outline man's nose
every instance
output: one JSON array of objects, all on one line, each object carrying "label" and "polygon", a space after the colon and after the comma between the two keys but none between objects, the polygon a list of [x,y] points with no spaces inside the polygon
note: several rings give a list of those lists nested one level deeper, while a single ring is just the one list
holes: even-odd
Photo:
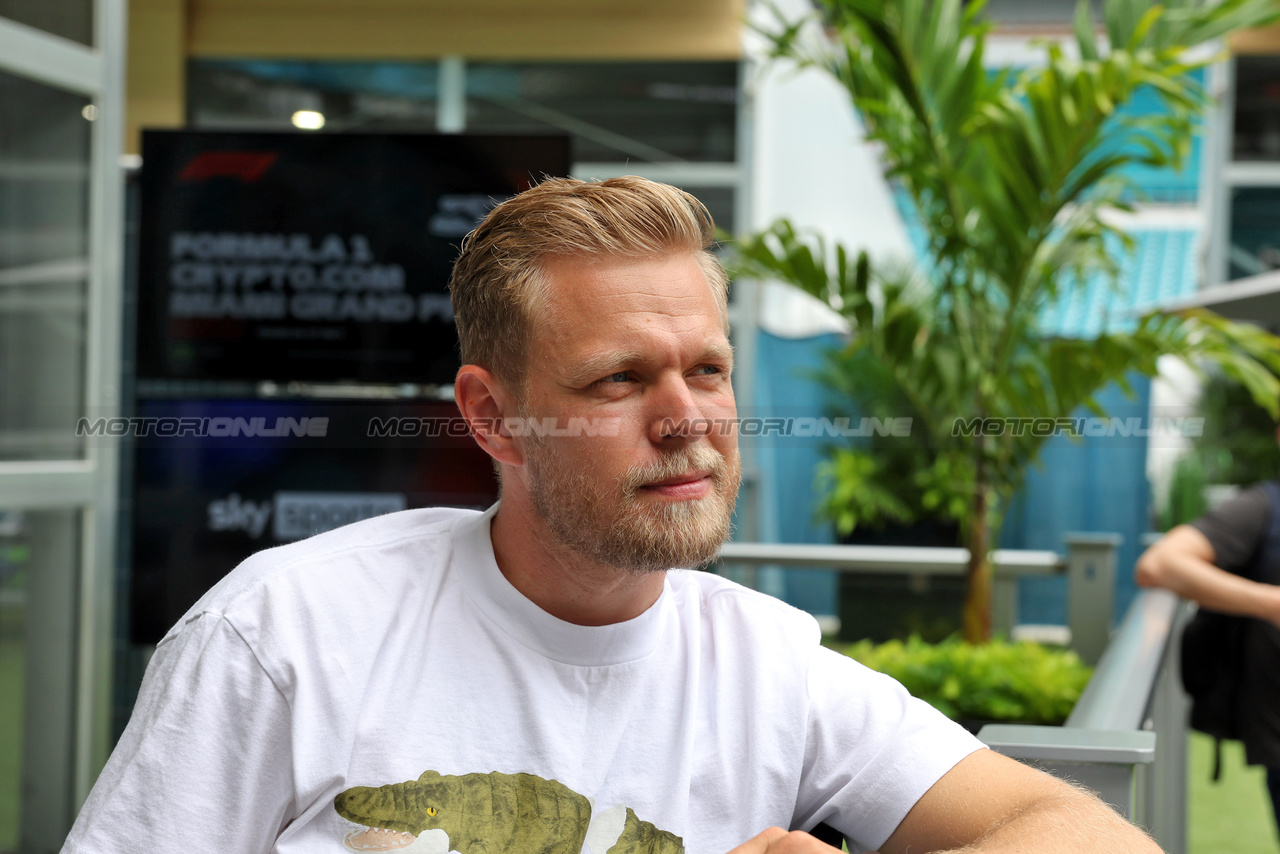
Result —
[{"label": "man's nose", "polygon": [[663,381],[651,390],[651,442],[665,444],[693,441],[708,434],[712,428],[711,420],[705,416],[692,391],[682,376]]}]

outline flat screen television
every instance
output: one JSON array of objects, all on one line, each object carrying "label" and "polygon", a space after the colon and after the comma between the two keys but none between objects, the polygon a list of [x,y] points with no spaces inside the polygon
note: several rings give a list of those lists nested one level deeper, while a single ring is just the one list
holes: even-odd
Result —
[{"label": "flat screen television", "polygon": [[571,165],[568,136],[265,133],[156,130],[143,132],[140,192],[137,371],[142,379],[450,384],[458,365],[456,337],[447,291],[449,273],[461,240],[493,205],[548,176],[566,176]]}]

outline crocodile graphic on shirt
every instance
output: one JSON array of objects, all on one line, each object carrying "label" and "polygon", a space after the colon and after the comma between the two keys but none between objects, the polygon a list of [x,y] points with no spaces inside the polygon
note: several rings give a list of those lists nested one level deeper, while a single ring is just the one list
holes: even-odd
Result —
[{"label": "crocodile graphic on shirt", "polygon": [[355,852],[403,850],[412,846],[415,851],[468,854],[581,854],[585,842],[593,854],[684,854],[682,838],[639,819],[630,808],[619,806],[595,815],[590,800],[559,782],[530,774],[476,773],[454,776],[427,770],[416,780],[373,787],[352,787],[335,796],[334,808],[341,817],[361,826],[347,834],[343,844]]}]

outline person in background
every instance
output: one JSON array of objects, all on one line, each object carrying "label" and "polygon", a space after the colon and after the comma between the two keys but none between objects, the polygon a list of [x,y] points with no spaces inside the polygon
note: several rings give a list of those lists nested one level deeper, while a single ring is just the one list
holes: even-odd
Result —
[{"label": "person in background", "polygon": [[1243,628],[1240,676],[1236,706],[1236,725],[1249,764],[1266,766],[1266,781],[1277,823],[1280,828],[1280,694],[1280,549],[1280,483],[1272,482],[1250,486],[1193,522],[1174,527],[1141,555],[1136,565],[1136,579],[1139,586],[1165,588],[1211,611],[1252,618]]}]

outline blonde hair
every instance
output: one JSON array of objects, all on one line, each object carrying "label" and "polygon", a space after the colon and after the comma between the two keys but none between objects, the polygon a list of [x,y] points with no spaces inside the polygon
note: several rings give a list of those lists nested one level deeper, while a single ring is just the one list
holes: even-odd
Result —
[{"label": "blonde hair", "polygon": [[721,308],[722,320],[727,325],[728,276],[710,248],[714,241],[714,222],[704,205],[687,192],[632,175],[598,182],[552,178],[496,206],[464,240],[451,277],[450,290],[463,363],[484,367],[519,393],[525,377],[526,359],[536,312],[547,302],[551,288],[542,263],[552,257],[658,257],[679,253],[693,253]]}]

